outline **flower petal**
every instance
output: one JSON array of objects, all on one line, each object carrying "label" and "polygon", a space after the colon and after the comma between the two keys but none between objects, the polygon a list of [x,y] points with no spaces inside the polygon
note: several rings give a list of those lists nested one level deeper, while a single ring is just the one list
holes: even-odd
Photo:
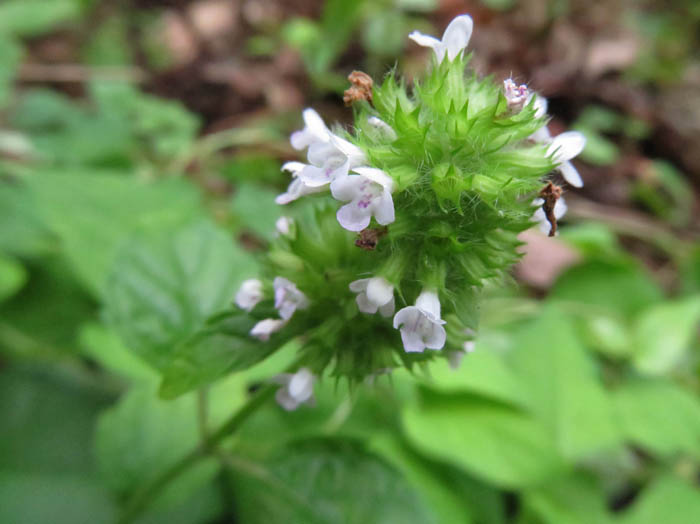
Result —
[{"label": "flower petal", "polygon": [[391,300],[379,308],[379,311],[382,316],[386,317],[390,317],[394,314],[395,308],[395,301],[393,295],[392,296]]},{"label": "flower petal", "polygon": [[262,341],[267,341],[274,332],[278,331],[286,324],[286,320],[269,318],[260,321],[254,325],[250,332],[250,335],[257,338]]},{"label": "flower petal", "polygon": [[415,331],[404,328],[400,331],[405,352],[422,352],[425,350],[426,346],[420,334]]},{"label": "flower petal", "polygon": [[413,325],[417,322],[418,317],[422,315],[421,311],[415,306],[407,306],[398,311],[394,316],[393,321],[393,326],[396,330],[402,325]]},{"label": "flower petal", "polygon": [[359,174],[372,181],[382,186],[386,191],[393,192],[395,184],[394,181],[387,173],[380,169],[366,166],[352,168],[352,171]]},{"label": "flower petal", "polygon": [[293,411],[299,406],[299,402],[291,396],[285,387],[281,387],[275,394],[275,398],[277,402],[281,407],[287,411]]},{"label": "flower petal", "polygon": [[376,303],[370,300],[365,292],[360,292],[356,297],[356,303],[360,312],[368,314],[374,314],[377,312],[378,306]]},{"label": "flower petal", "polygon": [[438,295],[433,291],[423,290],[416,300],[415,304],[418,309],[433,317],[431,320],[435,321],[440,320],[440,316],[441,308]]},{"label": "flower petal", "polygon": [[360,165],[366,161],[366,157],[364,153],[361,149],[350,142],[335,135],[331,135],[330,140],[337,150],[346,156],[352,166],[356,166]]},{"label": "flower petal", "polygon": [[362,181],[362,177],[355,175],[349,175],[347,176],[338,176],[332,181],[330,187],[331,193],[335,199],[345,202],[355,199],[360,193],[360,185]]},{"label": "flower petal", "polygon": [[412,40],[421,46],[434,48],[441,44],[440,40],[432,36],[423,34],[418,31],[412,31],[407,37]]},{"label": "flower petal", "polygon": [[349,284],[349,289],[355,293],[359,293],[365,291],[367,287],[370,280],[368,277],[364,279],[359,279],[354,281]]},{"label": "flower petal", "polygon": [[313,375],[308,368],[301,368],[293,375],[289,383],[288,388],[289,394],[299,402],[303,402],[309,399],[313,393]]},{"label": "flower petal", "polygon": [[331,174],[334,170],[331,168],[323,168],[312,165],[307,165],[298,175],[299,179],[306,185],[313,188],[325,186],[331,181]]},{"label": "flower petal", "polygon": [[582,152],[585,146],[586,140],[582,133],[574,131],[568,131],[558,135],[554,138],[547,151],[547,155],[553,155],[554,162],[561,163],[570,160]]},{"label": "flower petal", "polygon": [[577,170],[572,163],[567,161],[562,163],[558,168],[564,178],[567,182],[573,186],[579,188],[584,186],[583,181],[580,175]]},{"label": "flower petal", "polygon": [[431,328],[427,335],[424,339],[425,346],[430,349],[439,350],[443,348],[446,340],[446,333],[445,328],[441,325],[435,324],[431,324]]},{"label": "flower petal", "polygon": [[357,201],[354,201],[341,207],[338,211],[336,216],[338,221],[343,228],[350,231],[354,231],[358,232],[366,228],[370,224],[371,214],[367,208],[360,208]]},{"label": "flower petal", "polygon": [[395,218],[395,213],[393,201],[391,194],[386,190],[374,204],[373,209],[374,215],[378,223],[382,225],[386,225],[394,222]]},{"label": "flower petal", "polygon": [[284,171],[289,172],[295,175],[304,168],[306,164],[299,162],[294,161],[290,161],[282,165],[281,170]]},{"label": "flower petal", "polygon": [[471,17],[465,14],[454,18],[447,27],[442,38],[442,42],[445,46],[447,50],[448,59],[453,60],[458,56],[460,52],[466,48],[470,39],[473,29],[473,21]]},{"label": "flower petal", "polygon": [[379,306],[381,306],[387,303],[393,298],[394,292],[394,286],[382,277],[375,277],[370,279],[366,291],[368,299]]}]

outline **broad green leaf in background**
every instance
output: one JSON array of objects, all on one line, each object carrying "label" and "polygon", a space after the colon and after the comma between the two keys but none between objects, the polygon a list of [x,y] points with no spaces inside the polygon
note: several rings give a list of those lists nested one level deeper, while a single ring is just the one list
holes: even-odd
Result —
[{"label": "broad green leaf in background", "polygon": [[201,214],[200,197],[195,188],[180,180],[168,180],[149,183],[121,173],[92,171],[73,171],[67,172],[43,171],[28,177],[27,182],[35,201],[47,224],[60,240],[63,253],[80,279],[98,298],[119,246],[127,241],[130,235],[138,231],[168,231]]},{"label": "broad green leaf in background", "polygon": [[22,56],[22,52],[21,48],[13,39],[6,36],[0,30],[0,108],[4,107],[7,103],[9,99],[17,67],[18,67]]},{"label": "broad green leaf in background", "polygon": [[666,475],[656,479],[643,490],[631,508],[625,511],[619,520],[620,524],[690,524],[696,522],[700,511],[700,488],[670,475]]},{"label": "broad green leaf in background", "polygon": [[21,263],[11,258],[4,255],[0,251],[0,302],[2,302],[16,293],[27,281],[27,272]]},{"label": "broad green leaf in background", "polygon": [[81,0],[4,0],[0,5],[0,34],[11,34],[17,36],[27,37],[36,36],[48,30],[61,23],[75,19],[81,13]]},{"label": "broad green leaf in background", "polygon": [[41,219],[35,205],[31,194],[27,186],[19,180],[2,180],[0,184],[0,250],[7,254],[19,257],[32,257],[49,252],[55,245],[55,239],[48,228]]},{"label": "broad green leaf in background", "polygon": [[244,183],[239,185],[231,203],[232,209],[241,227],[251,231],[260,237],[269,241],[273,239],[276,233],[275,222],[280,215],[280,207],[275,202],[276,192],[254,184]]},{"label": "broad green leaf in background", "polygon": [[630,442],[662,457],[670,457],[680,453],[688,453],[700,459],[700,402],[697,397],[671,382],[660,379],[640,380],[628,382],[615,391],[613,397],[617,419],[624,435]]},{"label": "broad green leaf in background", "polygon": [[609,261],[601,260],[592,260],[570,269],[561,276],[551,291],[550,297],[596,307],[597,310],[615,315],[632,315],[661,300],[663,295],[659,287],[635,260],[626,260]]},{"label": "broad green leaf in background", "polygon": [[557,453],[555,444],[544,427],[525,413],[507,405],[470,395],[444,395],[423,393],[421,402],[410,404],[404,408],[402,415],[403,426],[408,441],[418,449],[430,456],[456,465],[477,476],[502,487],[520,487],[539,483],[564,467],[562,459]]},{"label": "broad green leaf in background", "polygon": [[[613,522],[612,516],[607,509],[605,493],[594,479],[583,474],[579,473],[561,478],[552,478],[544,485],[535,489],[525,491],[523,499],[524,514],[534,516],[537,522],[543,524],[605,524]],[[526,522],[530,521],[525,517]]]},{"label": "broad green leaf in background", "polygon": [[115,261],[113,272],[107,283],[105,297],[106,315],[113,327],[129,348],[161,371],[170,365],[178,346],[202,328],[208,316],[230,307],[241,281],[256,274],[256,264],[249,254],[237,247],[228,235],[208,221],[199,221],[176,230],[137,237],[122,249]]},{"label": "broad green leaf in background", "polygon": [[616,446],[620,443],[620,436],[614,423],[612,404],[598,377],[592,360],[578,339],[570,319],[559,311],[557,304],[553,303],[544,308],[536,320],[514,335],[512,350],[509,355],[509,361],[521,384],[521,396],[528,406],[551,431],[558,450],[566,457],[572,460],[582,458],[600,450]]},{"label": "broad green leaf in background", "polygon": [[679,301],[667,302],[652,307],[642,313],[637,319],[634,332],[635,336],[635,345],[633,363],[638,370],[644,373],[655,375],[664,374],[671,371],[684,361],[693,341],[697,339],[698,329],[700,329],[700,294]]},{"label": "broad green leaf in background", "polygon": [[303,442],[280,449],[276,456],[262,464],[248,463],[242,460],[234,462],[232,474],[233,491],[240,521],[250,524],[267,524],[273,522],[284,522],[290,524],[362,524],[371,523],[394,524],[428,524],[435,523],[421,495],[392,467],[357,443],[343,440],[322,439]]}]

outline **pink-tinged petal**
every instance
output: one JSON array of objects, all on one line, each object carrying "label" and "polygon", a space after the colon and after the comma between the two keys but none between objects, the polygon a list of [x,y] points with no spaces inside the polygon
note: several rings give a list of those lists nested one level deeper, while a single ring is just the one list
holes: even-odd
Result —
[{"label": "pink-tinged petal", "polygon": [[370,300],[369,299],[366,293],[362,292],[356,296],[356,303],[360,312],[370,314],[376,314],[378,307],[378,305]]},{"label": "pink-tinged petal", "polygon": [[444,33],[442,39],[442,43],[446,47],[449,60],[454,60],[462,50],[466,48],[471,37],[473,29],[473,19],[468,15],[460,15],[451,21]]},{"label": "pink-tinged petal", "polygon": [[430,315],[433,321],[440,320],[441,307],[438,296],[434,291],[423,290],[416,300],[416,307],[420,310]]},{"label": "pink-tinged petal", "polygon": [[422,314],[418,308],[414,306],[407,306],[398,311],[395,315],[393,321],[393,326],[396,330],[402,325],[412,326],[416,324],[418,319]]},{"label": "pink-tinged petal", "polygon": [[330,181],[329,175],[333,171],[311,165],[307,165],[303,170],[298,173],[298,178],[306,185],[310,187],[321,187],[328,184]]},{"label": "pink-tinged petal", "polygon": [[[328,174],[328,182],[332,182],[334,179],[347,176],[349,172],[350,164],[349,160],[346,161],[334,168],[329,168],[331,167],[325,169]],[[330,172],[327,171],[331,169]]]},{"label": "pink-tinged petal", "polygon": [[379,306],[386,304],[393,298],[394,288],[392,284],[382,277],[374,277],[369,280],[366,292],[368,299]]},{"label": "pink-tinged petal", "polygon": [[400,332],[405,352],[422,352],[425,350],[426,346],[419,333],[405,328],[400,330]]},{"label": "pink-tinged petal", "polygon": [[383,170],[371,167],[362,166],[351,169],[352,171],[361,175],[373,182],[378,184],[388,191],[393,192],[395,185],[394,180],[385,172]]},{"label": "pink-tinged petal", "polygon": [[331,193],[335,199],[345,202],[353,200],[361,193],[360,187],[362,180],[361,176],[353,175],[349,175],[347,176],[338,176],[332,181],[330,187]]},{"label": "pink-tinged petal", "polygon": [[443,348],[446,340],[446,332],[443,326],[436,324],[432,324],[430,330],[427,335],[424,339],[425,346],[430,349],[439,350]]},{"label": "pink-tinged petal", "polygon": [[257,338],[262,341],[266,341],[270,339],[271,334],[280,330],[286,323],[286,321],[281,319],[273,319],[265,319],[256,323],[254,327],[250,330],[250,335]]},{"label": "pink-tinged petal", "polygon": [[379,311],[382,316],[386,317],[390,317],[394,314],[395,308],[395,301],[393,295],[392,296],[391,300],[379,308]]},{"label": "pink-tinged petal", "polygon": [[370,279],[366,278],[367,279],[359,279],[354,281],[349,284],[349,289],[357,294],[366,290]]},{"label": "pink-tinged petal", "polygon": [[580,175],[577,170],[572,163],[567,161],[562,163],[558,168],[564,178],[567,182],[573,186],[579,188],[584,186],[583,181]]},{"label": "pink-tinged petal", "polygon": [[361,231],[369,225],[371,216],[367,208],[361,208],[356,200],[352,202],[341,207],[337,213],[337,220],[344,229],[357,232]]},{"label": "pink-tinged petal", "polygon": [[423,34],[418,31],[412,31],[407,37],[412,40],[421,46],[426,47],[434,48],[441,44],[440,40],[432,36]]},{"label": "pink-tinged petal", "polygon": [[378,223],[382,225],[387,225],[394,222],[395,218],[395,213],[393,201],[391,194],[385,191],[375,203],[373,207],[374,215]]},{"label": "pink-tinged petal", "polygon": [[585,146],[586,140],[582,133],[574,131],[568,131],[555,136],[547,151],[547,155],[553,155],[554,162],[561,163],[570,160],[582,152]]}]

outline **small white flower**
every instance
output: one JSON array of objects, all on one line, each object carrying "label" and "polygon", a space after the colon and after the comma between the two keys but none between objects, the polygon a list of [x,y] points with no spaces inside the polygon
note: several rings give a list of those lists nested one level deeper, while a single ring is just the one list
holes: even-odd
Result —
[{"label": "small white flower", "polygon": [[445,322],[440,317],[440,304],[438,296],[434,291],[423,290],[417,299],[415,305],[406,307],[397,312],[393,320],[394,328],[400,329],[403,344],[406,352],[423,352],[426,348],[438,350],[444,346],[446,339],[446,332],[443,326]]},{"label": "small white flower", "polygon": [[257,322],[250,332],[250,335],[262,341],[268,341],[272,333],[279,331],[286,324],[286,320],[269,318]]},{"label": "small white flower", "polygon": [[382,316],[389,317],[395,312],[394,291],[392,284],[382,277],[372,277],[374,278],[361,279],[354,281],[349,284],[349,289],[357,294],[356,301],[359,310],[364,313],[374,314],[379,310]]},{"label": "small white flower", "polygon": [[249,312],[263,299],[263,283],[257,279],[248,279],[243,281],[235,297],[235,302],[237,306]]},{"label": "small white flower", "polygon": [[302,196],[320,192],[325,189],[322,187],[311,187],[306,185],[298,176],[299,172],[307,165],[299,162],[287,162],[282,166],[282,170],[292,173],[293,178],[286,192],[281,194],[276,197],[275,202],[280,205],[284,205],[296,200]]},{"label": "small white flower", "polygon": [[387,123],[375,116],[370,116],[368,119],[368,123],[378,132],[381,137],[390,141],[393,141],[397,139],[397,135],[393,128],[387,124]]},{"label": "small white flower", "polygon": [[[532,97],[536,97],[534,104],[535,112],[534,117],[538,119],[547,115],[548,102],[546,98],[532,92],[527,99],[526,104],[529,104]],[[551,135],[547,126],[545,125],[528,137],[535,142],[545,143],[551,141]]]},{"label": "small white flower", "polygon": [[[551,228],[551,225],[547,219],[545,214],[541,206],[544,202],[542,198],[538,198],[533,201],[533,205],[539,206],[537,210],[534,212],[533,217],[539,224],[539,228],[543,233],[548,234]],[[567,206],[563,197],[560,197],[556,202],[554,208],[554,214],[557,221],[563,217],[567,210]]]},{"label": "small white flower", "polygon": [[366,162],[366,158],[362,150],[353,144],[335,135],[331,135],[327,142],[314,142],[309,148],[307,156],[310,165],[306,165],[298,174],[299,179],[307,186],[313,188],[321,188],[332,182],[336,178],[347,175],[351,169],[360,166]]},{"label": "small white flower", "polygon": [[309,304],[307,297],[297,288],[295,284],[283,277],[276,277],[273,282],[275,301],[275,306],[278,310],[281,318],[286,321],[289,320],[297,309],[306,309]]},{"label": "small white flower", "polygon": [[475,348],[475,341],[465,341],[463,345],[462,349],[449,352],[447,356],[449,365],[451,369],[455,370],[459,368],[461,364],[464,357],[468,354],[473,352]]},{"label": "small white flower", "polygon": [[575,131],[568,131],[556,136],[552,141],[547,150],[547,155],[552,155],[553,160],[558,166],[558,168],[565,180],[574,187],[583,187],[583,182],[577,170],[570,161],[584,150],[586,140],[582,133]]},{"label": "small white flower", "polygon": [[275,396],[276,400],[285,410],[290,411],[297,409],[299,405],[305,403],[312,404],[314,401],[313,392],[314,376],[308,368],[302,368],[293,374],[281,374],[274,377],[272,381],[283,386],[277,391]]},{"label": "small white flower", "polygon": [[525,84],[517,85],[510,77],[504,81],[504,95],[506,99],[508,107],[514,113],[521,111],[525,104],[529,99],[529,90]]},{"label": "small white flower", "polygon": [[294,226],[294,221],[292,218],[285,216],[280,216],[275,223],[275,228],[279,235],[285,236],[289,236]]},{"label": "small white flower", "polygon": [[453,19],[447,27],[443,35],[441,40],[429,35],[425,35],[417,31],[413,31],[408,37],[414,41],[419,45],[432,48],[436,55],[438,62],[442,62],[446,53],[449,60],[452,61],[465,49],[469,42],[473,29],[473,19],[468,15],[460,15]]},{"label": "small white flower", "polygon": [[369,225],[372,215],[380,225],[386,225],[392,223],[395,218],[394,206],[391,194],[394,188],[393,179],[380,169],[368,167],[358,167],[353,170],[358,175],[348,175],[337,178],[331,183],[331,193],[338,200],[349,203],[341,207],[337,213],[337,218],[341,226],[350,231],[361,231]]},{"label": "small white flower", "polygon": [[307,108],[302,113],[305,125],[304,129],[294,132],[290,137],[291,145],[298,150],[302,150],[317,142],[326,142],[330,139],[331,132],[325,124],[323,120],[315,110],[311,108]]}]

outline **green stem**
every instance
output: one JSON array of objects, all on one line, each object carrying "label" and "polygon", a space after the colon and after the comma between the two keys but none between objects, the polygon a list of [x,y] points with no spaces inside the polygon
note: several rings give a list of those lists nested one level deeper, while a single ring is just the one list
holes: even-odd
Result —
[{"label": "green stem", "polygon": [[260,407],[273,396],[278,386],[272,384],[261,387],[254,396],[226,421],[217,431],[210,435],[208,439],[190,452],[137,493],[128,501],[122,514],[117,523],[126,524],[134,521],[161,493],[169,483],[207,456],[209,449],[214,449],[223,439],[237,431],[242,424]]}]

